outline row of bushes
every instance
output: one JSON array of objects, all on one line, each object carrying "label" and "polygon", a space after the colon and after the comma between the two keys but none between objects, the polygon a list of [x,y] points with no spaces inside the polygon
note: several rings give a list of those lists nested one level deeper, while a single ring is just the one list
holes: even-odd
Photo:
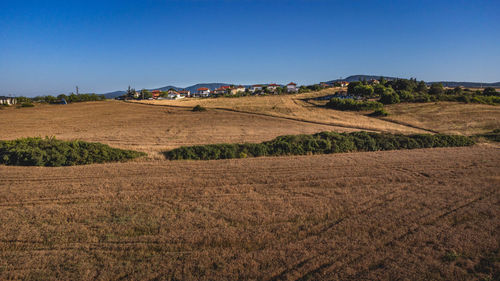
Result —
[{"label": "row of bushes", "polygon": [[373,110],[381,109],[383,106],[383,104],[379,102],[373,101],[366,101],[350,99],[332,98],[326,105],[326,107],[339,110],[350,110],[354,111]]},{"label": "row of bushes", "polygon": [[469,103],[474,103],[495,105],[500,104],[500,96],[487,95],[483,95],[474,93],[450,94],[446,94],[432,95],[425,93],[415,92],[417,93],[412,93],[408,91],[400,91],[396,92],[392,91],[386,91],[386,93],[382,94],[379,101],[384,104],[393,104],[401,102],[408,102],[417,103],[428,102],[447,101]]},{"label": "row of bushes", "polygon": [[81,141],[64,141],[53,138],[23,138],[21,139],[6,141],[0,141],[0,164],[24,166],[65,166],[89,164],[95,163],[116,162],[124,161],[146,155],[145,153],[128,150],[117,149],[101,143],[92,143]]},{"label": "row of bushes", "polygon": [[482,134],[478,134],[474,136],[479,137],[485,138],[491,141],[500,142],[500,129],[494,129],[496,130]]},{"label": "row of bushes", "polygon": [[72,94],[68,95],[62,94],[57,96],[57,97],[49,95],[45,96],[37,96],[32,98],[26,97],[21,96],[16,98],[19,104],[27,104],[35,102],[45,103],[52,104],[60,104],[64,100],[68,103],[76,102],[97,101],[102,101],[106,99],[104,95],[100,95],[91,93],[92,94]]},{"label": "row of bushes", "polygon": [[448,135],[436,134],[438,135],[424,134],[408,135],[362,132],[344,133],[326,132],[322,132],[311,135],[293,135],[281,136],[269,141],[258,144],[253,143],[235,144],[219,144],[182,147],[164,152],[166,158],[172,160],[211,160],[267,156],[323,154],[337,153],[359,151],[372,151],[440,147],[448,147],[469,146],[474,144],[474,140],[468,137],[456,135]]}]

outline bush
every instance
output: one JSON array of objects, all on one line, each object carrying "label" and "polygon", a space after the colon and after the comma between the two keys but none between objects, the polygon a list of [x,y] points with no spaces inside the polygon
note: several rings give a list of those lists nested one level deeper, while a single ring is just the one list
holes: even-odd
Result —
[{"label": "bush", "polygon": [[269,141],[258,144],[252,144],[248,143],[240,144],[217,144],[200,146],[182,147],[164,152],[166,158],[172,160],[210,160],[267,156],[294,155],[319,154],[324,154],[357,151],[370,151],[440,147],[470,146],[474,143],[473,139],[464,136],[439,134],[435,135],[425,134],[408,135],[390,134],[385,134],[366,132],[340,133],[330,132],[322,132],[311,135],[291,135],[281,136]]},{"label": "bush", "polygon": [[498,93],[495,88],[491,87],[486,87],[483,91],[483,93],[482,94],[486,96],[498,96],[500,95],[499,91]]},{"label": "bush", "polygon": [[147,155],[145,153],[128,150],[124,150],[112,148],[107,145],[99,143],[92,143],[80,141],[63,141],[52,138],[24,138],[10,141],[0,141],[0,164],[26,166],[66,166],[123,161]]},{"label": "bush", "polygon": [[373,87],[369,85],[357,85],[359,86],[355,86],[353,90],[348,94],[357,95],[355,96],[369,97],[373,95],[374,91]]},{"label": "bush", "polygon": [[492,141],[499,142],[500,142],[500,129],[496,129],[492,131],[487,133],[482,134],[478,134],[474,136],[476,137],[482,137]]},{"label": "bush", "polygon": [[381,117],[388,116],[389,114],[386,110],[382,108],[383,109],[378,109],[373,112],[374,113],[369,114],[369,116],[376,117]]},{"label": "bush", "polygon": [[326,107],[334,109],[343,110],[361,111],[362,110],[374,110],[382,108],[384,106],[380,103],[375,101],[360,101],[352,99],[348,99],[332,98],[326,105]]},{"label": "bush", "polygon": [[400,102],[400,98],[398,94],[391,89],[389,88],[387,88],[382,94],[380,97],[379,102],[381,102],[383,104],[395,104]]},{"label": "bush", "polygon": [[207,111],[206,110],[206,108],[205,108],[200,105],[196,105],[192,110],[192,111],[197,112]]},{"label": "bush", "polygon": [[444,93],[444,88],[442,84],[440,83],[433,83],[430,88],[428,92],[432,95],[439,95]]},{"label": "bush", "polygon": [[34,104],[30,102],[24,102],[22,103],[17,106],[18,108],[27,107],[34,107]]}]

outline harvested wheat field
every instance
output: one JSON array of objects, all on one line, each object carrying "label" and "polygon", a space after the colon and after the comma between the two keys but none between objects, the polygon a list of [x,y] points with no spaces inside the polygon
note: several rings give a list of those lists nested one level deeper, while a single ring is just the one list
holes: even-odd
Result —
[{"label": "harvested wheat field", "polygon": [[[210,161],[168,161],[160,154],[162,150],[186,145],[231,142],[260,142],[285,134],[315,133],[321,131],[353,131],[367,126],[376,131],[407,132],[427,132],[418,128],[432,123],[396,124],[395,122],[332,110],[325,119],[318,119],[327,109],[318,108],[301,99],[293,100],[288,97],[257,97],[255,112],[241,113],[236,106],[219,109],[214,105],[205,112],[192,112],[190,107],[159,106],[111,101],[58,105],[38,105],[33,108],[8,108],[0,111],[0,140],[32,136],[55,136],[60,139],[76,139],[106,143],[114,147],[144,151],[149,157],[123,163],[51,168],[0,166],[0,279],[50,280],[236,280],[373,280],[378,279],[395,280],[490,280],[500,278],[500,147],[496,144],[480,144],[470,147],[409,150],[286,157],[271,157]],[[297,115],[275,115],[267,112],[266,98],[288,98],[282,103],[293,102]],[[395,116],[409,114],[394,107]],[[325,120],[339,115],[339,124]],[[471,130],[458,129],[460,134]]]},{"label": "harvested wheat field", "polygon": [[500,204],[500,149],[487,143],[471,147],[359,153],[292,157],[275,157],[212,161],[148,161],[55,168],[12,167],[0,166],[0,279],[117,280],[233,280],[242,279],[265,280],[445,280],[498,279],[500,272],[499,256]]},{"label": "harvested wheat field", "polygon": [[60,139],[66,140],[73,139],[104,143],[119,148],[140,150],[149,153],[151,157],[158,157],[159,151],[186,145],[232,142],[259,142],[271,139],[280,135],[290,134],[313,133],[323,131],[352,131],[357,129],[310,123],[273,117],[216,110],[211,110],[204,112],[194,112],[186,108],[174,108],[158,107],[114,101],[90,102],[63,105],[38,105],[33,108],[8,108],[0,111],[0,139],[4,140],[32,136],[55,136]]},{"label": "harvested wheat field", "polygon": [[161,105],[187,108],[191,108],[198,104],[208,108],[257,114],[261,116],[272,116],[292,119],[330,125],[343,128],[370,131],[379,131],[397,133],[429,133],[429,130],[397,123],[387,120],[369,117],[364,114],[356,112],[340,111],[319,107],[315,104],[307,102],[306,100],[314,97],[328,95],[334,93],[334,88],[320,91],[302,94],[291,95],[250,96],[235,98],[218,98],[214,99],[198,98],[193,98],[177,100],[147,100],[135,101],[135,103],[140,103],[154,105]]},{"label": "harvested wheat field", "polygon": [[164,100],[151,100],[137,101],[137,103],[144,103],[154,105],[163,105],[190,108],[198,104],[208,108],[222,109],[231,111],[246,112],[267,116],[274,116],[331,125],[351,129],[408,134],[415,133],[437,133],[462,134],[469,135],[493,130],[500,127],[500,110],[498,106],[478,104],[468,104],[452,102],[424,103],[402,103],[395,105],[389,105],[385,108],[390,112],[390,117],[376,118],[367,116],[371,112],[362,112],[342,111],[324,108],[325,101],[313,101],[312,98],[331,94],[338,89],[327,89],[322,91],[293,95],[251,96],[236,98],[198,99]]},{"label": "harvested wheat field", "polygon": [[383,119],[395,121],[402,124],[409,124],[436,131],[440,133],[453,134],[464,134],[469,135],[491,131],[500,127],[500,111],[499,106],[479,104],[468,104],[453,102],[438,102],[434,103],[403,103],[387,106],[390,116]]}]

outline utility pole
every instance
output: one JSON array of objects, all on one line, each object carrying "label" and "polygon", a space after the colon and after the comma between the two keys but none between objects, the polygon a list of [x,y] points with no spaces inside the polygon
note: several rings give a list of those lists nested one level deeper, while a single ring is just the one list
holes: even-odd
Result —
[{"label": "utility pole", "polygon": [[76,95],[80,94],[79,93],[79,89],[77,85],[76,87]]}]

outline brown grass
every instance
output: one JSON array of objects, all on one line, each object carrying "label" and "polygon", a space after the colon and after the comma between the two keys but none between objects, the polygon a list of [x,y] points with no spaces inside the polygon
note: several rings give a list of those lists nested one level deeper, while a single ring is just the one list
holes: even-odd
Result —
[{"label": "brown grass", "polygon": [[498,261],[500,217],[500,149],[485,145],[468,148],[436,149],[293,157],[262,158],[212,161],[150,161],[57,168],[0,167],[0,279],[53,280],[123,279],[188,280],[230,280],[243,279],[266,280],[379,280],[467,280],[498,276],[500,268]]},{"label": "brown grass", "polygon": [[378,131],[398,133],[424,133],[429,131],[427,131],[379,119],[366,116],[362,113],[333,110],[319,107],[313,104],[304,101],[304,99],[334,93],[333,89],[322,90],[324,91],[295,95],[250,96],[237,98],[186,99],[176,100],[153,100],[139,101],[136,103],[143,103],[155,105],[165,105],[186,107],[191,108],[198,104],[204,107],[210,108],[234,110],[242,112],[249,112],[264,115],[282,117],[321,123],[352,129],[361,130]]},{"label": "brown grass", "polygon": [[[277,157],[207,161],[167,161],[157,155],[160,150],[183,145],[228,142],[258,142],[285,134],[311,133],[326,130],[346,131],[370,125],[374,130],[419,131],[413,127],[351,113],[316,108],[300,100],[300,96],[231,99],[236,103],[226,108],[241,106],[243,111],[254,105],[255,115],[215,109],[214,99],[198,100],[192,104],[206,102],[207,112],[192,112],[188,109],[109,101],[21,109],[7,108],[0,112],[0,139],[52,135],[62,139],[77,139],[102,142],[116,147],[146,151],[154,156],[133,162],[56,168],[0,166],[0,279],[50,280],[238,280],[489,280],[499,277],[500,224],[500,150],[497,144],[482,144],[469,147],[289,157]],[[468,133],[479,131],[489,126],[472,120],[491,119],[499,113],[496,108],[477,106],[477,116],[461,109],[466,107],[444,104],[434,119],[418,115],[428,111],[400,105],[389,107],[396,121],[403,116],[412,116],[402,121],[419,126]],[[446,128],[442,121],[460,119],[471,125],[465,129]],[[345,125],[341,127],[316,124],[321,122]],[[286,119],[305,119],[316,123]]]},{"label": "brown grass", "polygon": [[393,120],[405,124],[409,124],[437,131],[441,133],[470,135],[494,130],[500,128],[500,106],[476,104],[467,104],[451,102],[440,102],[438,103],[405,103],[388,106],[386,108],[391,115],[385,119]]},{"label": "brown grass", "polygon": [[290,134],[313,133],[326,130],[347,131],[352,131],[352,129],[263,116],[223,111],[211,110],[204,112],[191,112],[190,109],[157,107],[113,101],[101,102],[78,103],[66,105],[38,105],[34,108],[17,109],[13,108],[8,108],[0,112],[0,124],[1,132],[0,139],[12,139],[30,136],[55,136],[60,139],[79,139],[87,141],[100,142],[119,148],[140,150],[149,153],[153,157],[158,157],[161,150],[187,145],[230,142],[259,142],[271,139],[279,135]]}]

